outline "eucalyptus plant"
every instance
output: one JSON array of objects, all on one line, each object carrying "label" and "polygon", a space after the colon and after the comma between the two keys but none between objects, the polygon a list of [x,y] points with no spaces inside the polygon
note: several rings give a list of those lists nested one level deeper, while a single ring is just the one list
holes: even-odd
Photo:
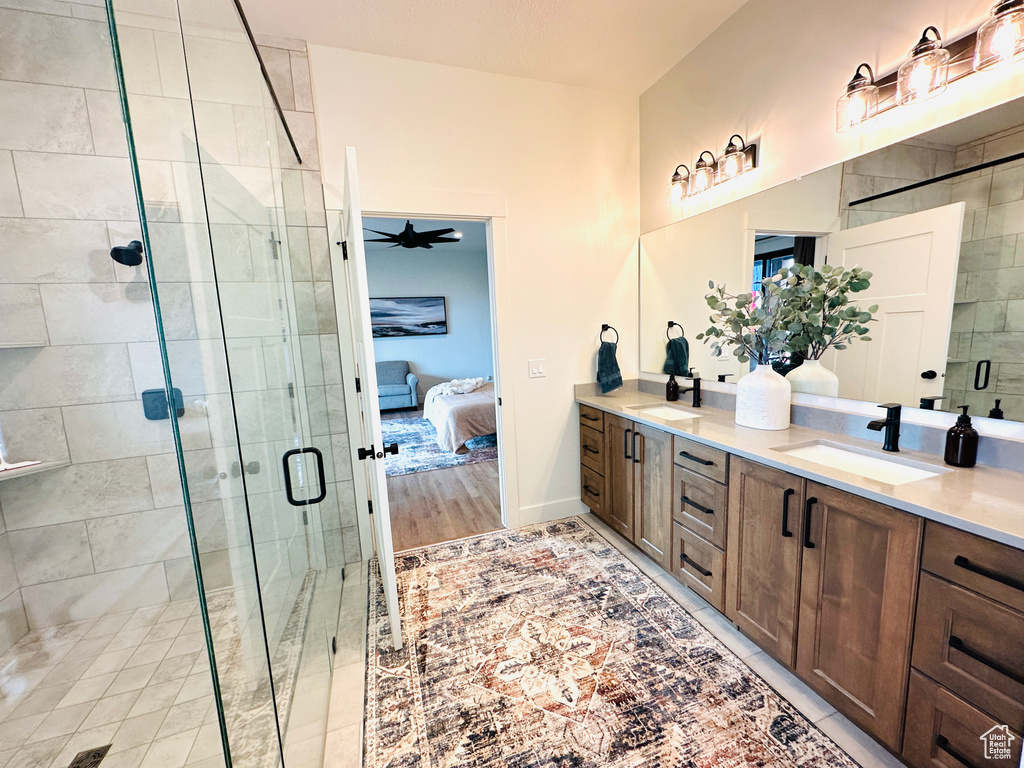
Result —
[{"label": "eucalyptus plant", "polygon": [[762,294],[752,293],[733,295],[726,292],[724,285],[716,286],[713,281],[708,281],[711,292],[704,297],[713,312],[709,319],[714,324],[696,337],[711,345],[714,356],[719,357],[725,355],[725,347],[732,347],[732,352],[742,364],[752,360],[759,364],[770,364],[772,359],[785,349],[789,333],[784,322],[784,306],[777,292],[772,290],[774,279],[768,278],[762,282],[765,290]]},{"label": "eucalyptus plant", "polygon": [[767,291],[782,305],[782,323],[789,336],[787,350],[808,359],[817,360],[830,348],[844,350],[853,340],[870,341],[868,323],[872,322],[879,306],[873,305],[864,310],[850,303],[851,295],[869,288],[872,274],[858,265],[848,270],[841,266],[824,264],[819,270],[811,266],[796,266],[781,269],[771,281],[766,281]]}]

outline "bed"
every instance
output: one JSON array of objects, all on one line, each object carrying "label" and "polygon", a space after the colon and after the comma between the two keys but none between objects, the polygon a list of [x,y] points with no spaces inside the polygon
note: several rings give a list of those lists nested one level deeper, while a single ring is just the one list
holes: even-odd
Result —
[{"label": "bed", "polygon": [[493,434],[497,432],[494,385],[490,382],[470,393],[445,395],[440,393],[440,385],[431,388],[427,393],[424,400],[424,415],[436,428],[438,446],[445,451],[456,453],[463,449],[467,441],[475,437]]}]

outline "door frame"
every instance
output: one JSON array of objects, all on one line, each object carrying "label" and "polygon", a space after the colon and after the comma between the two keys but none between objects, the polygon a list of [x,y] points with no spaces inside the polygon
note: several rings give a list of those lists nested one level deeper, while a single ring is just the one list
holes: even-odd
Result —
[{"label": "door frame", "polygon": [[[387,188],[364,186],[361,191],[364,217],[451,219],[484,221],[487,229],[492,348],[495,390],[502,403],[497,412],[499,489],[502,526],[515,529],[520,523],[514,401],[511,368],[511,337],[502,321],[510,316],[508,295],[505,198],[501,195]],[[330,254],[334,284],[339,343],[343,371],[354,371],[354,357],[343,253],[340,246],[342,197],[339,191],[325,185],[324,189],[328,218]],[[343,380],[353,478],[360,477],[359,461],[356,455],[359,415],[354,376],[346,375]],[[367,490],[363,484],[355,482],[356,512],[362,558],[366,560],[374,556]]]}]

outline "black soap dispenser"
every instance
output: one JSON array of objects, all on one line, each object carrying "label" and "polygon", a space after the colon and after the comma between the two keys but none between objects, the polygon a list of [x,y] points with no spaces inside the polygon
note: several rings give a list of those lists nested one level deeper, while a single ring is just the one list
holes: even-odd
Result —
[{"label": "black soap dispenser", "polygon": [[675,378],[674,374],[670,374],[669,379],[666,385],[666,397],[667,401],[674,402],[678,401],[680,393],[680,388],[678,383]]},{"label": "black soap dispenser", "polygon": [[1001,399],[996,399],[994,406],[989,412],[988,417],[994,419],[1004,419],[1004,412],[1000,407]]},{"label": "black soap dispenser", "polygon": [[963,411],[962,415],[958,416],[956,424],[948,430],[946,442],[944,459],[946,463],[952,466],[966,468],[972,467],[976,464],[978,440],[978,432],[973,428],[970,417],[967,413],[968,405],[961,406]]}]

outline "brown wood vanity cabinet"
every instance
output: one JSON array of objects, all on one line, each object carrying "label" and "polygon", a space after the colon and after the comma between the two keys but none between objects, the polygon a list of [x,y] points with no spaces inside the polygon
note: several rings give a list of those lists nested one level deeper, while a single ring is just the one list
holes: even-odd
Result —
[{"label": "brown wood vanity cabinet", "polygon": [[1020,759],[1024,716],[1024,552],[1019,550],[929,521],[925,528],[913,648],[911,680],[902,757],[913,766],[995,765],[997,761],[986,758],[982,736],[992,729],[1007,728],[1013,733],[1012,757],[997,763],[1015,767]]},{"label": "brown wood vanity cabinet", "polygon": [[605,518],[606,496],[606,478],[607,472],[605,446],[605,414],[599,410],[580,403],[581,483],[581,500],[598,516]]},{"label": "brown wood vanity cabinet", "polygon": [[723,451],[676,436],[673,441],[672,452],[673,470],[671,530],[672,542],[670,570],[677,579],[700,595],[719,611],[725,611],[726,556],[725,549],[728,518],[729,478],[728,471],[730,456]]}]

